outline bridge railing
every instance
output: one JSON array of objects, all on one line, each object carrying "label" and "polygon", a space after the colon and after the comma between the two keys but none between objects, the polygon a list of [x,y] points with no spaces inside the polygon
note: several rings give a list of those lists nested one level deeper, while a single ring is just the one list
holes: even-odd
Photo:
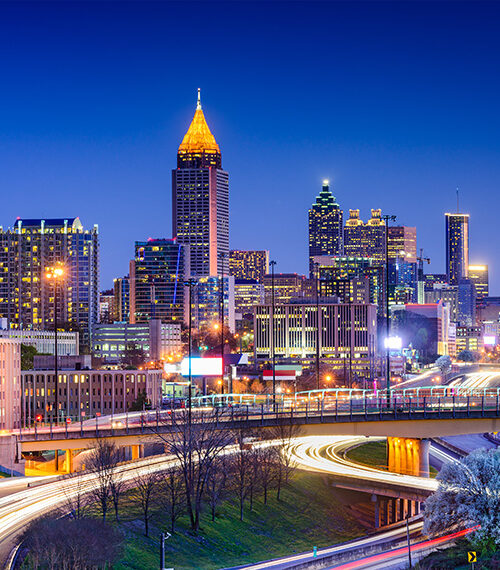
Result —
[{"label": "bridge railing", "polygon": [[[500,389],[451,389],[443,387],[430,386],[418,389],[368,390],[337,388],[302,392],[293,395],[279,394],[274,401],[272,395],[244,394],[221,394],[192,398],[192,422],[213,421],[215,411],[215,421],[221,424],[247,421],[264,425],[267,420],[282,419],[299,422],[319,422],[408,419],[471,417],[491,416],[500,417]],[[109,420],[108,424],[103,423],[57,426],[27,430],[18,430],[19,438],[51,439],[65,437],[94,437],[135,433],[151,433],[165,426],[172,426],[183,419],[178,415],[182,410],[148,410],[142,413]]]}]

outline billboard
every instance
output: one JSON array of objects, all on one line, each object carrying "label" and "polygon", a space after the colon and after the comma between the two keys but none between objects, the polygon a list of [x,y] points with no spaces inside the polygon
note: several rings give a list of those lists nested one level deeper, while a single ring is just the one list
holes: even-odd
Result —
[{"label": "billboard", "polygon": [[[222,376],[222,357],[208,357],[204,358],[198,357],[191,357],[191,376]],[[181,376],[189,376],[189,358],[184,358],[181,363]]]}]

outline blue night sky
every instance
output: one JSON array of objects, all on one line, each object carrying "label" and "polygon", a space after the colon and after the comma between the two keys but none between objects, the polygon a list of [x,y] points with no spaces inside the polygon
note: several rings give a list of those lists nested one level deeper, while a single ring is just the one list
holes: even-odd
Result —
[{"label": "blue night sky", "polygon": [[120,3],[1,3],[0,8],[0,185],[4,197],[0,225],[11,227],[16,217],[80,217],[85,226],[99,225],[101,237],[101,288],[109,288],[114,277],[126,274],[135,241],[151,237],[171,237],[171,169],[176,165],[176,151],[194,113],[197,87],[201,87],[205,116],[223,152],[223,167],[230,172],[231,248],[270,249],[280,271],[307,271],[307,212],[325,177],[333,181],[334,194],[347,215],[349,208],[359,208],[365,221],[372,206],[398,216],[398,223],[417,226],[418,244],[432,260],[430,271],[444,271],[444,212],[456,210],[456,187],[460,186],[461,210],[471,213],[471,262],[489,262],[493,294],[500,294],[500,273],[496,242],[500,202],[500,72],[499,4],[493,3],[352,3],[240,3]]}]

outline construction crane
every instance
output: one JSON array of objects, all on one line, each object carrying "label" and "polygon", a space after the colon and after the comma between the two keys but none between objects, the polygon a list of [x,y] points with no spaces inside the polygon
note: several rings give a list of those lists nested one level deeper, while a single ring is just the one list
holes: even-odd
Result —
[{"label": "construction crane", "polygon": [[423,266],[424,260],[428,264],[430,264],[430,258],[428,257],[423,257],[423,248],[421,248],[420,251],[420,256],[417,257],[418,265],[418,281],[423,281],[424,279],[424,273]]}]

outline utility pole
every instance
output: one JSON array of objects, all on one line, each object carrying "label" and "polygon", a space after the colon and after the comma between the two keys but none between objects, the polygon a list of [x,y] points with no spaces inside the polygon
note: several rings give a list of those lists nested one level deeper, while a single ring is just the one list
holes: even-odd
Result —
[{"label": "utility pole", "polygon": [[408,546],[408,551],[409,567],[411,570],[412,566],[411,547],[410,539],[409,526],[409,514],[407,514],[406,519],[407,542]]},{"label": "utility pole", "polygon": [[270,331],[270,339],[272,362],[272,381],[273,411],[276,411],[276,385],[275,362],[275,333],[274,320],[275,304],[274,287],[274,283],[275,269],[276,261],[270,261],[271,271],[271,290],[272,297],[271,308]]},{"label": "utility pole", "polygon": [[386,342],[385,340],[386,348],[386,380],[387,398],[388,404],[390,401],[390,352],[388,338],[389,340],[390,328],[389,301],[389,255],[388,251],[389,235],[389,221],[396,221],[396,215],[386,215],[381,216],[385,223],[385,281],[386,281],[385,285],[386,289],[385,294],[386,307],[385,305],[386,315]]}]

